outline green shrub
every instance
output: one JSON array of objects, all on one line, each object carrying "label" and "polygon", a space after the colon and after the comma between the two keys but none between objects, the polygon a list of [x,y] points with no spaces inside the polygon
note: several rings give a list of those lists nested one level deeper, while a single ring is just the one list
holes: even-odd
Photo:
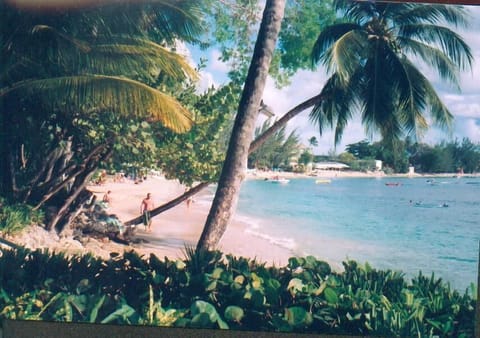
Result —
[{"label": "green shrub", "polygon": [[62,254],[19,249],[2,251],[0,265],[0,318],[4,318],[166,326],[336,334],[396,336],[440,336],[473,337],[475,301],[469,291],[462,295],[434,275],[426,277],[421,274],[408,283],[401,272],[376,270],[367,264],[361,265],[353,261],[344,262],[345,272],[333,272],[328,264],[313,257],[292,257],[285,267],[270,267],[247,258],[224,256],[219,252],[198,252],[186,250],[187,258],[183,260],[159,260],[154,254],[146,258],[133,252],[116,255],[105,261],[90,255],[68,257]]},{"label": "green shrub", "polygon": [[39,224],[43,223],[44,215],[42,211],[38,210],[33,210],[30,206],[22,204],[18,204],[10,205],[6,204],[5,201],[0,201],[0,205],[3,205],[0,209],[0,232],[7,235],[12,235],[20,232],[27,227],[33,224]]}]

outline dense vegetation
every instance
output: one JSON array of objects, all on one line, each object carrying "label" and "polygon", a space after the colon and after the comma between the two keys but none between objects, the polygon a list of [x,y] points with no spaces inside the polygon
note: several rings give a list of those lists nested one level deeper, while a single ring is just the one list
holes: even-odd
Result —
[{"label": "dense vegetation", "polygon": [[[341,154],[339,159],[353,166],[354,169],[368,169],[368,163],[366,168],[361,167],[361,164],[366,162],[357,162],[357,160],[382,160],[385,166],[398,173],[405,173],[410,165],[415,167],[415,171],[421,173],[454,173],[458,172],[473,173],[480,171],[480,144],[475,144],[469,138],[464,138],[461,142],[457,140],[449,142],[442,142],[433,146],[423,143],[414,143],[408,138],[404,141],[397,141],[393,149],[384,144],[386,142],[377,142],[371,143],[365,140],[353,144],[349,144],[346,148],[347,153],[353,155]],[[372,166],[372,161],[369,162]]]},{"label": "dense vegetation", "polygon": [[473,287],[462,295],[440,279],[419,274],[408,283],[401,272],[375,270],[367,264],[362,266],[353,261],[344,262],[344,273],[333,272],[328,264],[313,257],[290,258],[288,265],[281,267],[268,267],[253,260],[224,256],[219,252],[185,250],[187,259],[173,261],[166,258],[162,261],[152,254],[148,259],[129,251],[105,261],[90,255],[68,257],[63,254],[22,249],[1,251],[0,268],[0,318],[58,321],[147,325],[245,330],[252,330],[395,336],[438,336],[472,337],[474,325],[475,292]]}]

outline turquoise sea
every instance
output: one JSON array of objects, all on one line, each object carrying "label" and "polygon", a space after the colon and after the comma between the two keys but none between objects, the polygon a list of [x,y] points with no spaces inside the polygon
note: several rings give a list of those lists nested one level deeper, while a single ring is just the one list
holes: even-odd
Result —
[{"label": "turquoise sea", "polygon": [[[315,179],[293,179],[287,184],[278,184],[261,180],[248,180],[243,183],[236,215],[249,224],[248,232],[290,249],[297,255],[312,255],[330,262],[337,267],[347,258],[363,262],[367,261],[376,268],[402,270],[408,278],[417,275],[419,270],[428,275],[434,272],[436,276],[450,282],[452,287],[464,291],[477,278],[480,232],[480,178],[436,178],[433,183],[424,178],[335,178],[328,184],[316,184]],[[392,182],[399,185],[385,185]]]}]

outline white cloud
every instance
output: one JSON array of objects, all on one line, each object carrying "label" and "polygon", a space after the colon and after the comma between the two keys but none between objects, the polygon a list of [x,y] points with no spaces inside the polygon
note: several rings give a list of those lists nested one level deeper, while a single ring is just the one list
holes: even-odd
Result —
[{"label": "white cloud", "polygon": [[201,71],[199,75],[200,75],[198,82],[197,80],[196,89],[197,93],[203,93],[208,89],[212,87],[217,87],[218,85],[215,81],[213,75],[210,73],[205,71]]},{"label": "white cloud", "polygon": [[214,49],[210,52],[209,59],[209,67],[207,67],[213,71],[214,71],[226,74],[229,70],[228,64],[220,60],[221,54],[219,50]]}]

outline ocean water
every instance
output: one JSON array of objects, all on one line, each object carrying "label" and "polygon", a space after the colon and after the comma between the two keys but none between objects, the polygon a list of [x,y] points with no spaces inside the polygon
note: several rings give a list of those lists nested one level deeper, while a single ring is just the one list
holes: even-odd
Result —
[{"label": "ocean water", "polygon": [[[480,178],[438,178],[433,185],[424,178],[335,178],[328,184],[316,184],[315,179],[293,179],[287,184],[278,184],[261,180],[248,180],[243,183],[236,216],[249,224],[247,231],[253,235],[262,237],[274,244],[288,248],[298,255],[312,255],[329,262],[338,268],[344,259],[353,259],[363,263],[367,261],[376,268],[402,270],[409,279],[419,272],[429,275],[433,272],[459,290],[464,291],[473,281],[476,285],[477,276],[480,234]],[[386,186],[392,182],[399,183],[395,186]]]}]

